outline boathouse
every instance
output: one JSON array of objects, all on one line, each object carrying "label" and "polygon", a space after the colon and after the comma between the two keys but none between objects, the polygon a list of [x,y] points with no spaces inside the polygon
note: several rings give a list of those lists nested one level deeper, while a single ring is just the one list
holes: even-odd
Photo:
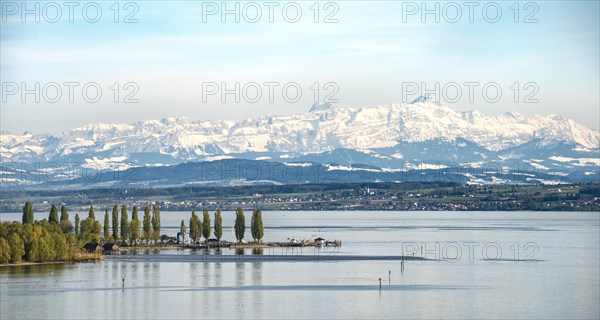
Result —
[{"label": "boathouse", "polygon": [[100,244],[93,242],[95,243],[86,243],[83,247],[84,250],[88,253],[94,253],[97,249],[99,245]]},{"label": "boathouse", "polygon": [[117,244],[113,243],[107,243],[103,245],[103,253],[106,254],[113,254],[118,252],[119,250],[119,248]]}]

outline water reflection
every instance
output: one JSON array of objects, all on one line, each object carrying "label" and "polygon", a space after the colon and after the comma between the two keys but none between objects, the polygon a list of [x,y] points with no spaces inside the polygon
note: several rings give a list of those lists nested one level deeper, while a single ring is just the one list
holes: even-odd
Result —
[{"label": "water reflection", "polygon": [[[239,291],[235,293],[236,303],[236,317],[239,319],[245,318],[244,315],[244,305],[246,294],[247,292]],[[235,285],[238,286],[243,286],[245,283],[245,262],[235,262],[235,280],[236,278]],[[244,249],[241,249],[243,254]]]},{"label": "water reflection", "polygon": [[[218,262],[213,264],[212,264],[214,268],[214,287],[218,288],[222,287],[223,279],[222,264]],[[212,316],[217,316],[221,314],[221,310],[223,303],[221,303],[222,299],[223,299],[222,294],[220,291],[216,291],[211,293],[210,294],[214,295],[214,299],[215,303],[213,306],[214,310],[214,315]]]},{"label": "water reflection", "polygon": [[[156,249],[138,250],[136,254],[108,257],[101,263],[38,265],[0,268],[0,319],[9,319],[172,318],[409,318],[551,318],[598,318],[600,293],[597,289],[599,283],[598,216],[591,216],[587,224],[581,222],[577,225],[562,215],[556,219],[550,214],[529,214],[530,220],[519,217],[511,220],[519,228],[490,231],[484,227],[497,223],[497,219],[486,220],[490,213],[469,213],[470,220],[429,220],[417,221],[415,217],[400,216],[389,223],[400,225],[410,222],[432,228],[381,228],[373,231],[357,228],[372,219],[373,215],[352,213],[351,217],[335,214],[336,219],[347,219],[340,222],[331,221],[331,216],[312,216],[315,226],[326,223],[357,224],[352,231],[341,231],[338,237],[345,240],[341,253],[334,248],[262,248],[231,250],[227,249],[163,251]],[[400,260],[387,258],[400,255],[402,241],[452,241],[535,242],[540,246],[540,262],[533,264],[506,262],[468,261],[467,251],[464,259],[454,263],[406,260],[402,271]],[[555,231],[518,231],[539,224]],[[466,230],[475,225],[481,227],[476,234]],[[457,225],[462,228],[444,228],[444,224]],[[381,291],[377,280],[380,276],[384,281]],[[121,278],[126,280],[125,290],[121,289]],[[391,270],[391,284],[387,281]],[[554,293],[540,296],[540,292]]]},{"label": "water reflection", "polygon": [[[258,292],[254,292],[253,297],[253,311],[252,318],[258,319],[262,318],[263,310],[263,292],[259,291]],[[252,263],[252,272],[251,279],[252,279],[251,283],[256,286],[259,287],[263,285],[263,263],[257,262]],[[262,254],[262,249],[257,248],[253,250],[253,254],[256,249],[257,254]]]}]

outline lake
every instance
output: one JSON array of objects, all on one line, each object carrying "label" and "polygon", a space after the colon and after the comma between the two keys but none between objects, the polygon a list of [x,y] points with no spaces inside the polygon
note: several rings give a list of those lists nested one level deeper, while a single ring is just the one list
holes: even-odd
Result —
[{"label": "lake", "polygon": [[[342,247],[265,249],[260,251],[245,250],[243,255],[227,249],[207,251],[178,250],[140,252],[134,255],[107,256],[104,262],[0,267],[0,319],[36,319],[215,318],[574,318],[598,319],[600,312],[600,217],[600,213],[548,212],[266,212],[262,214],[265,230],[264,241],[285,241],[289,238],[310,239],[320,236],[329,240],[342,240]],[[190,212],[160,212],[164,234],[175,235],[183,218],[188,225]],[[224,240],[232,240],[234,212],[223,212]],[[21,220],[21,213],[3,214],[0,220]],[[47,217],[47,213],[37,213],[36,219]],[[250,224],[250,212],[246,212],[246,223]],[[411,261],[412,256],[428,260]],[[103,213],[96,212],[102,224]],[[251,238],[248,226],[245,238]]]}]

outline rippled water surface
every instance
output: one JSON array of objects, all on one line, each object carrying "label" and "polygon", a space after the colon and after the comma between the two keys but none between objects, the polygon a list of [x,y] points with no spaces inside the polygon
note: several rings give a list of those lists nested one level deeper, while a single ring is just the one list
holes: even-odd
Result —
[{"label": "rippled water surface", "polygon": [[[107,257],[104,262],[92,263],[0,267],[0,319],[167,318],[544,318],[598,318],[600,296],[599,213],[521,212],[263,212],[266,241],[285,241],[289,238],[311,239],[317,236],[342,240],[342,247],[247,250],[242,253],[227,249],[207,251],[196,250],[141,251],[134,254]],[[191,214],[181,212],[161,212],[163,233],[175,235],[183,218],[187,222]],[[224,211],[224,227],[233,225],[234,213]],[[20,220],[20,214],[1,214],[1,220]],[[229,241],[233,236],[231,228],[225,228],[223,237]]]}]

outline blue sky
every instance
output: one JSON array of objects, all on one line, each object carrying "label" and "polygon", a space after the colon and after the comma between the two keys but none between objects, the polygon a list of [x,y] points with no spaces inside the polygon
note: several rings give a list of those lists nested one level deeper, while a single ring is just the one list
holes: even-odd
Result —
[{"label": "blue sky", "polygon": [[[409,4],[396,1],[338,1],[326,8],[327,2],[319,2],[319,23],[314,23],[313,1],[298,2],[303,12],[296,24],[284,20],[280,9],[286,2],[275,8],[272,23],[267,18],[268,7],[258,0],[263,16],[257,23],[246,23],[242,12],[238,24],[230,14],[223,23],[218,15],[203,17],[202,2],[137,1],[136,23],[122,23],[124,16],[133,10],[120,3],[119,23],[114,23],[113,1],[99,2],[103,14],[96,23],[86,22],[79,10],[86,2],[75,8],[74,22],[69,22],[66,6],[58,23],[47,23],[43,17],[52,18],[54,12],[40,13],[41,21],[21,23],[19,13],[7,12],[6,1],[2,1],[1,58],[0,64],[2,84],[25,82],[29,89],[34,83],[97,82],[103,90],[103,97],[96,103],[85,102],[76,88],[73,104],[66,97],[66,86],[59,102],[51,104],[43,99],[38,103],[29,95],[24,103],[15,95],[8,96],[1,109],[0,129],[17,133],[25,131],[57,134],[67,129],[95,122],[123,123],[174,116],[185,116],[195,119],[240,119],[266,114],[289,114],[308,111],[314,100],[311,84],[333,82],[339,89],[335,95],[339,105],[353,107],[403,102],[403,83],[425,83],[428,88],[456,83],[461,85],[463,98],[448,104],[458,110],[477,109],[486,114],[516,111],[526,115],[552,113],[571,118],[597,131],[600,127],[599,74],[599,1],[555,1],[535,2],[535,6],[525,7],[526,2],[519,3],[519,22],[515,23],[513,2],[498,2],[503,13],[496,23],[486,22],[481,9],[489,2],[478,2],[471,24],[467,15],[468,8],[460,5],[463,15],[456,24],[445,21],[455,16],[446,2],[440,2],[440,22],[436,23],[432,14],[422,21],[419,13],[402,18]],[[202,83],[224,82],[231,88],[236,84],[279,82],[273,102],[269,102],[264,85],[262,98],[256,103],[245,101],[235,102],[231,95],[224,104],[215,94],[202,101]],[[121,88],[118,104],[114,102],[110,86],[115,83],[135,82],[140,90],[134,95],[140,102],[127,105],[121,101],[128,91]],[[298,83],[303,92],[300,101],[291,103],[283,99],[280,89],[285,83]],[[479,89],[486,83],[497,83],[502,90],[502,96],[495,104],[485,100]],[[537,103],[522,103],[525,97],[534,87],[522,88],[528,82],[535,83]],[[464,82],[477,82],[473,103],[468,101]],[[337,8],[336,23],[323,23],[324,16]],[[520,85],[518,104],[514,102],[512,86],[517,81]],[[532,14],[535,8],[537,23],[522,23],[527,14]],[[427,2],[428,8],[434,8],[436,2]],[[321,98],[330,90],[320,89]],[[491,9],[486,17],[494,17]],[[226,3],[232,9],[235,2]],[[249,2],[239,2],[241,8]]]}]

